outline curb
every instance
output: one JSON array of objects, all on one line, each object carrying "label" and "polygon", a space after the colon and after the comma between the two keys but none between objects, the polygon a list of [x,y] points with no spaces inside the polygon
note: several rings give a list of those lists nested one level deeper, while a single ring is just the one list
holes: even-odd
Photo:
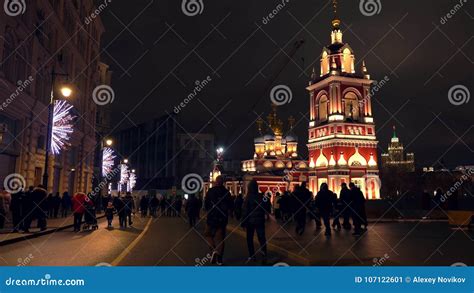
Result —
[{"label": "curb", "polygon": [[[18,237],[11,239],[0,241],[0,247],[27,240],[36,238],[45,235],[51,234],[55,232],[61,231],[66,229],[71,228],[75,225],[71,224],[69,225],[63,226],[52,229],[48,229],[44,231],[37,232],[27,235],[23,235],[20,237]],[[97,220],[101,219],[105,217],[105,215],[104,215],[97,217]]]},{"label": "curb", "polygon": [[[311,266],[311,260],[305,258],[286,249],[274,244],[269,241],[267,241],[267,249],[280,255],[288,259],[297,263],[302,266]],[[227,230],[231,230],[231,232],[236,233],[240,236],[245,238],[246,234],[241,228],[236,226],[232,224],[228,224],[227,229]]]}]

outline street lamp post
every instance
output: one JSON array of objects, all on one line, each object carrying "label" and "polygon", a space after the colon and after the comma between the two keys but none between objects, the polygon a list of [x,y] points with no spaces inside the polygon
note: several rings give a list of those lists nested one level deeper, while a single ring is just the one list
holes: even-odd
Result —
[{"label": "street lamp post", "polygon": [[[53,121],[54,103],[54,96],[55,84],[56,76],[68,76],[68,74],[56,73],[53,68],[51,75],[52,79],[51,88],[50,102],[48,106],[48,112],[47,133],[47,137],[45,155],[45,161],[43,179],[43,185],[46,190],[48,190],[48,186],[49,176],[48,172],[49,166],[49,158],[52,142]],[[61,88],[61,93],[65,98],[69,97],[72,93],[72,88],[65,86]]]}]

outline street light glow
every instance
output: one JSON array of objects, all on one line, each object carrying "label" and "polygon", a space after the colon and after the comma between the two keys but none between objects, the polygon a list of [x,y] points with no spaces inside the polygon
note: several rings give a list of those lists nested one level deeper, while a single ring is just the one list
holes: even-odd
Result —
[{"label": "street light glow", "polygon": [[62,95],[67,98],[71,96],[72,92],[73,92],[71,88],[67,86],[62,86],[60,90]]},{"label": "street light glow", "polygon": [[126,164],[129,162],[128,159],[124,159],[123,162]]},{"label": "street light glow", "polygon": [[112,146],[113,142],[113,140],[112,139],[108,139],[105,141],[107,146]]}]

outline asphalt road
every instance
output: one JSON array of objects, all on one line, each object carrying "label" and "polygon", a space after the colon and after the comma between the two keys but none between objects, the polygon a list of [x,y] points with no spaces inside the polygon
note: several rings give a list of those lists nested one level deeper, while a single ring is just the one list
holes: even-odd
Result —
[{"label": "asphalt road", "polygon": [[[27,265],[32,266],[84,266],[107,265],[134,266],[182,266],[209,265],[207,257],[208,248],[203,235],[204,224],[200,223],[196,229],[190,229],[184,219],[180,218],[159,217],[155,219],[135,216],[133,227],[125,229],[107,229],[105,220],[100,220],[98,231],[74,233],[70,230],[62,231],[32,239],[0,247],[0,265],[7,266]],[[226,242],[225,256],[224,261],[226,265],[260,265],[261,263],[247,263],[247,251],[245,238],[235,233],[230,233]],[[286,262],[290,264],[297,264],[283,258],[271,252],[266,265],[272,265],[279,262]],[[118,219],[113,219],[116,227]]]}]

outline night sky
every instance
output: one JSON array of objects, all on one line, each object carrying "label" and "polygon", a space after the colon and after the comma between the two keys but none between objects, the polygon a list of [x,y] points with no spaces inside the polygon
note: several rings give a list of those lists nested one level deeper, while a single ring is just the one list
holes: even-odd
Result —
[{"label": "night sky", "polygon": [[[102,60],[110,65],[114,72],[112,84],[116,97],[112,105],[114,125],[117,130],[169,113],[193,91],[196,80],[202,81],[209,76],[212,81],[176,116],[183,132],[211,131],[216,134],[216,142],[227,148],[225,158],[250,159],[253,154],[253,138],[257,133],[255,123],[257,113],[267,115],[270,109],[269,89],[264,90],[271,76],[275,75],[287,61],[287,57],[295,41],[304,39],[305,43],[292,58],[271,86],[282,84],[289,86],[293,93],[292,102],[277,109],[284,120],[290,115],[295,116],[297,122],[296,133],[299,137],[300,155],[306,156],[309,97],[306,89],[313,64],[319,74],[319,58],[323,46],[330,43],[331,20],[333,15],[330,1],[289,0],[278,14],[265,25],[263,21],[282,1],[259,0],[221,1],[203,0],[204,8],[201,14],[193,17],[184,15],[180,0],[136,1],[113,1],[101,15],[106,31],[103,40]],[[462,164],[474,164],[474,135],[473,118],[474,100],[455,107],[448,99],[448,92],[452,86],[463,85],[473,92],[473,77],[474,45],[472,33],[474,10],[470,0],[442,25],[441,18],[450,12],[459,1],[401,0],[395,1],[381,0],[381,12],[373,16],[364,16],[359,9],[359,1],[340,0],[338,12],[345,41],[354,49],[357,64],[355,70],[359,72],[363,57],[373,80],[380,80],[387,76],[390,80],[378,93],[373,104],[379,148],[386,150],[394,124],[402,141],[409,151],[415,152],[417,166],[434,165],[438,162],[450,167]]]}]

